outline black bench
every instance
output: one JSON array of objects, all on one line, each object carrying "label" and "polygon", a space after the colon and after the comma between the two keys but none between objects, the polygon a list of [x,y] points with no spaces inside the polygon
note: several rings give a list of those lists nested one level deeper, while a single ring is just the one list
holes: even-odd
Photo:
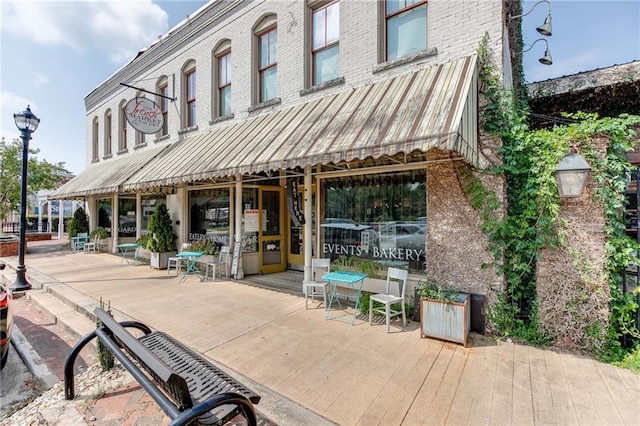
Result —
[{"label": "black bench", "polygon": [[[198,422],[206,424],[223,425],[241,413],[246,418],[249,425],[256,425],[257,421],[254,404],[258,404],[260,397],[196,353],[162,332],[153,332],[145,325],[136,321],[117,322],[107,312],[98,307],[93,311],[103,325],[81,339],[72,349],[65,361],[64,373],[65,385],[65,397],[68,401],[74,398],[74,363],[81,349],[96,336],[132,375],[171,419],[171,425],[185,425]],[[140,337],[135,337],[125,328],[135,328],[145,333]]]}]

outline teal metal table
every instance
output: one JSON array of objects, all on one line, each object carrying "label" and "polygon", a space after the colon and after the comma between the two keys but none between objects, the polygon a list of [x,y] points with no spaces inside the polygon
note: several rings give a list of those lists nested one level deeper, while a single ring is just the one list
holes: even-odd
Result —
[{"label": "teal metal table", "polygon": [[180,282],[184,281],[188,275],[194,274],[199,276],[202,281],[203,276],[196,264],[198,259],[206,253],[205,251],[184,251],[177,254],[176,257],[180,259],[186,259],[186,267],[185,271],[180,280]]},{"label": "teal metal table", "polygon": [[125,262],[130,265],[130,258],[135,266],[135,261],[143,262],[138,258],[137,253],[137,248],[141,246],[141,243],[124,243],[116,246],[122,254],[123,259],[121,260],[121,264]]},{"label": "teal metal table", "polygon": [[71,237],[71,247],[73,252],[76,252],[83,251],[85,243],[89,242],[89,236],[74,236],[76,237]]},{"label": "teal metal table", "polygon": [[[350,322],[352,326],[355,320],[356,314],[359,308],[359,303],[364,279],[368,277],[366,273],[362,273],[343,271],[334,271],[323,275],[322,279],[329,282],[330,286],[330,300],[327,309],[325,319],[335,319]],[[341,297],[348,299],[355,299],[355,306],[351,317],[343,315],[336,315],[331,309],[335,300],[342,311],[342,306],[339,299]],[[344,287],[352,291],[348,293],[339,291],[337,287]]]}]

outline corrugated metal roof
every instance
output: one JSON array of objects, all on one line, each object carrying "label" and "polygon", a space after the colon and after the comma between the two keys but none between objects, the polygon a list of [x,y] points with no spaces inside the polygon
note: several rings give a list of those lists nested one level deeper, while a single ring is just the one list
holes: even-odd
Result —
[{"label": "corrugated metal roof", "polygon": [[131,154],[107,160],[91,166],[65,184],[48,195],[49,200],[79,197],[96,194],[110,194],[119,192],[120,186],[130,177],[138,171],[145,165],[161,154],[170,145],[144,150],[138,153]]},{"label": "corrugated metal roof", "polygon": [[164,155],[132,176],[122,187],[127,191],[156,186],[165,186],[220,177],[291,168],[298,166],[324,164],[412,152],[416,150],[426,151],[434,147],[459,152],[473,164],[477,164],[477,128],[465,130],[467,135],[459,134],[464,110],[477,112],[477,105],[467,105],[471,100],[476,102],[476,56],[471,56],[456,61],[402,75],[288,108],[250,118],[244,121],[193,135],[176,144]]}]

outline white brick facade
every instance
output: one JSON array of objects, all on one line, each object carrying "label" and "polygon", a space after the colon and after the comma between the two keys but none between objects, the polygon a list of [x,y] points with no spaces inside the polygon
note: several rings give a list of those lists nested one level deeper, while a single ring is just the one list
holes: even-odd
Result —
[{"label": "white brick facade", "polygon": [[[96,88],[85,98],[87,138],[86,162],[88,167],[92,164],[93,122],[98,119],[98,160],[103,162],[105,111],[112,110],[112,158],[134,153],[134,130],[128,126],[127,152],[118,154],[118,139],[120,124],[119,104],[135,96],[137,91],[119,84],[123,82],[156,93],[156,82],[163,76],[168,76],[170,96],[175,93],[177,100],[169,105],[168,136],[157,141],[154,135],[145,135],[146,144],[139,149],[148,149],[158,144],[176,141],[182,128],[183,100],[182,68],[188,61],[195,60],[197,73],[197,131],[208,130],[215,126],[228,125],[229,121],[209,124],[214,117],[215,85],[212,79],[215,64],[214,51],[221,41],[230,39],[232,56],[232,104],[233,120],[239,120],[277,108],[286,107],[352,87],[356,87],[415,69],[440,64],[475,53],[482,37],[487,33],[491,42],[490,49],[499,56],[502,49],[503,6],[501,1],[460,1],[432,0],[428,2],[427,47],[438,52],[398,66],[387,66],[380,60],[384,46],[384,17],[381,3],[373,0],[340,0],[340,77],[344,78],[344,83],[302,95],[301,91],[307,88],[309,65],[309,4],[319,2],[270,0],[249,2],[227,2],[219,9],[220,2],[212,2],[186,23],[181,24]],[[254,27],[264,17],[271,14],[277,15],[278,37],[278,96],[281,102],[273,106],[248,112],[254,104],[256,79]]]}]

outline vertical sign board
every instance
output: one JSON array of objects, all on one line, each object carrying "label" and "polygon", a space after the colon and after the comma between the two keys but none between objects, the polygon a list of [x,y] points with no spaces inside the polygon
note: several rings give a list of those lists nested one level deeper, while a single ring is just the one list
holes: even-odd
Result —
[{"label": "vertical sign board", "polygon": [[234,279],[237,279],[238,270],[240,253],[241,247],[241,242],[234,242],[233,258],[232,259],[231,273],[234,277]]}]

